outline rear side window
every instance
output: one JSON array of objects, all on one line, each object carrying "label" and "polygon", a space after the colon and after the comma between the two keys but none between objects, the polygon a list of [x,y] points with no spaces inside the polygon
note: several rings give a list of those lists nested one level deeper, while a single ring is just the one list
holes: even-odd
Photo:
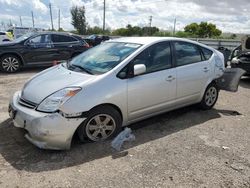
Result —
[{"label": "rear side window", "polygon": [[56,43],[71,42],[77,42],[78,40],[73,37],[69,36],[61,35],[54,35],[53,33],[52,38],[52,42]]},{"label": "rear side window", "polygon": [[0,35],[5,35],[5,33],[4,32],[0,32]]},{"label": "rear side window", "polygon": [[180,66],[194,63],[202,61],[201,55],[200,51],[197,46],[191,43],[183,42],[176,42],[174,43],[175,49],[176,62],[177,66]]},{"label": "rear side window", "polygon": [[209,60],[211,57],[213,53],[211,50],[201,47],[202,52],[205,58],[205,60]]}]

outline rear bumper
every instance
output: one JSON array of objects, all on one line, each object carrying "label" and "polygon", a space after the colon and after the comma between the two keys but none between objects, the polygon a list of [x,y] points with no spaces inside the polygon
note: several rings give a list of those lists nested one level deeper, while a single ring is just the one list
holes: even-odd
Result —
[{"label": "rear bumper", "polygon": [[10,116],[13,118],[14,125],[17,127],[26,129],[28,133],[25,136],[29,141],[38,147],[43,149],[47,149],[62,150],[69,149],[71,145],[71,141],[74,134],[79,125],[86,119],[84,118],[74,118],[68,119],[64,117],[58,113],[51,113],[51,114],[39,112],[33,109],[30,109],[26,107],[22,106],[18,103],[20,94],[20,92],[16,92],[10,102],[10,107],[15,113]]},{"label": "rear bumper", "polygon": [[216,83],[219,89],[233,92],[237,92],[239,84],[241,77],[247,72],[242,69],[238,68],[228,68],[226,69],[225,69],[224,73],[221,77],[216,80]]}]

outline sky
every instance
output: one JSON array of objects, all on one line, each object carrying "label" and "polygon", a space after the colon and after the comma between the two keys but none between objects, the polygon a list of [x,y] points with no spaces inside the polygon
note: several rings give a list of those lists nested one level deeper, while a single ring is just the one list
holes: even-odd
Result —
[{"label": "sky", "polygon": [[[152,16],[152,26],[155,26],[163,30],[173,30],[174,20],[177,19],[176,26],[177,30],[182,30],[188,23],[206,21],[210,23],[216,24],[219,29],[226,33],[250,33],[250,4],[250,0],[176,0],[106,0],[106,27],[112,29],[124,27],[129,24],[133,26],[149,26],[149,17]],[[58,11],[60,8],[61,14],[61,27],[66,30],[72,30],[70,8],[75,5],[80,6],[85,6],[86,12],[86,18],[89,25],[102,27],[103,19],[103,0],[0,0],[0,28],[3,21],[6,24],[10,22],[20,27],[20,15],[22,19],[22,25],[28,27],[32,27],[31,10],[34,13],[35,27],[43,28],[46,29],[51,28],[49,5],[51,2],[54,28],[58,30]]]}]

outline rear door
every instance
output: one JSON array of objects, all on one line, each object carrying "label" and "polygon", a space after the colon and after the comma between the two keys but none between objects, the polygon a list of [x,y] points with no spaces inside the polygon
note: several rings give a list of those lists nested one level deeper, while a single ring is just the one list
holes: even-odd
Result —
[{"label": "rear door", "polygon": [[172,68],[172,60],[170,42],[162,42],[153,45],[142,52],[132,61],[130,66],[132,67],[137,64],[144,64],[146,67],[146,72],[142,75],[137,76],[128,79],[128,113],[130,121],[162,111],[166,110],[169,107],[173,106],[176,95],[176,68]]},{"label": "rear door", "polygon": [[79,47],[81,44],[81,42],[77,39],[75,37],[66,35],[58,34],[52,34],[52,41],[54,46],[57,50],[57,59],[55,60],[67,60],[71,58],[76,54],[74,53],[80,53],[79,51]]},{"label": "rear door", "polygon": [[175,59],[177,75],[177,103],[181,105],[182,104],[191,104],[199,99],[212,73],[212,68],[208,60],[204,59],[200,47],[192,43],[176,41],[173,44],[175,51]]}]

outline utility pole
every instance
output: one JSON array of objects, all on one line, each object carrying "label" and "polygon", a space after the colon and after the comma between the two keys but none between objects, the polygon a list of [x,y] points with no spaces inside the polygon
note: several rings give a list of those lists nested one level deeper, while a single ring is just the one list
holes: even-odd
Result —
[{"label": "utility pole", "polygon": [[60,29],[60,10],[59,8],[58,15],[58,32]]},{"label": "utility pole", "polygon": [[152,25],[152,20],[153,16],[150,16],[149,19],[149,35],[152,35],[151,29]]},{"label": "utility pole", "polygon": [[53,21],[52,14],[51,3],[49,3],[50,12],[51,22],[51,26],[52,30],[54,30]]},{"label": "utility pole", "polygon": [[105,20],[106,6],[106,0],[104,0],[103,13],[103,34],[105,31]]},{"label": "utility pole", "polygon": [[175,35],[176,25],[176,17],[174,21],[173,36]]},{"label": "utility pole", "polygon": [[32,18],[33,28],[35,27],[34,20],[34,18],[33,11],[31,11]]},{"label": "utility pole", "polygon": [[20,25],[22,28],[22,17],[20,15]]}]

